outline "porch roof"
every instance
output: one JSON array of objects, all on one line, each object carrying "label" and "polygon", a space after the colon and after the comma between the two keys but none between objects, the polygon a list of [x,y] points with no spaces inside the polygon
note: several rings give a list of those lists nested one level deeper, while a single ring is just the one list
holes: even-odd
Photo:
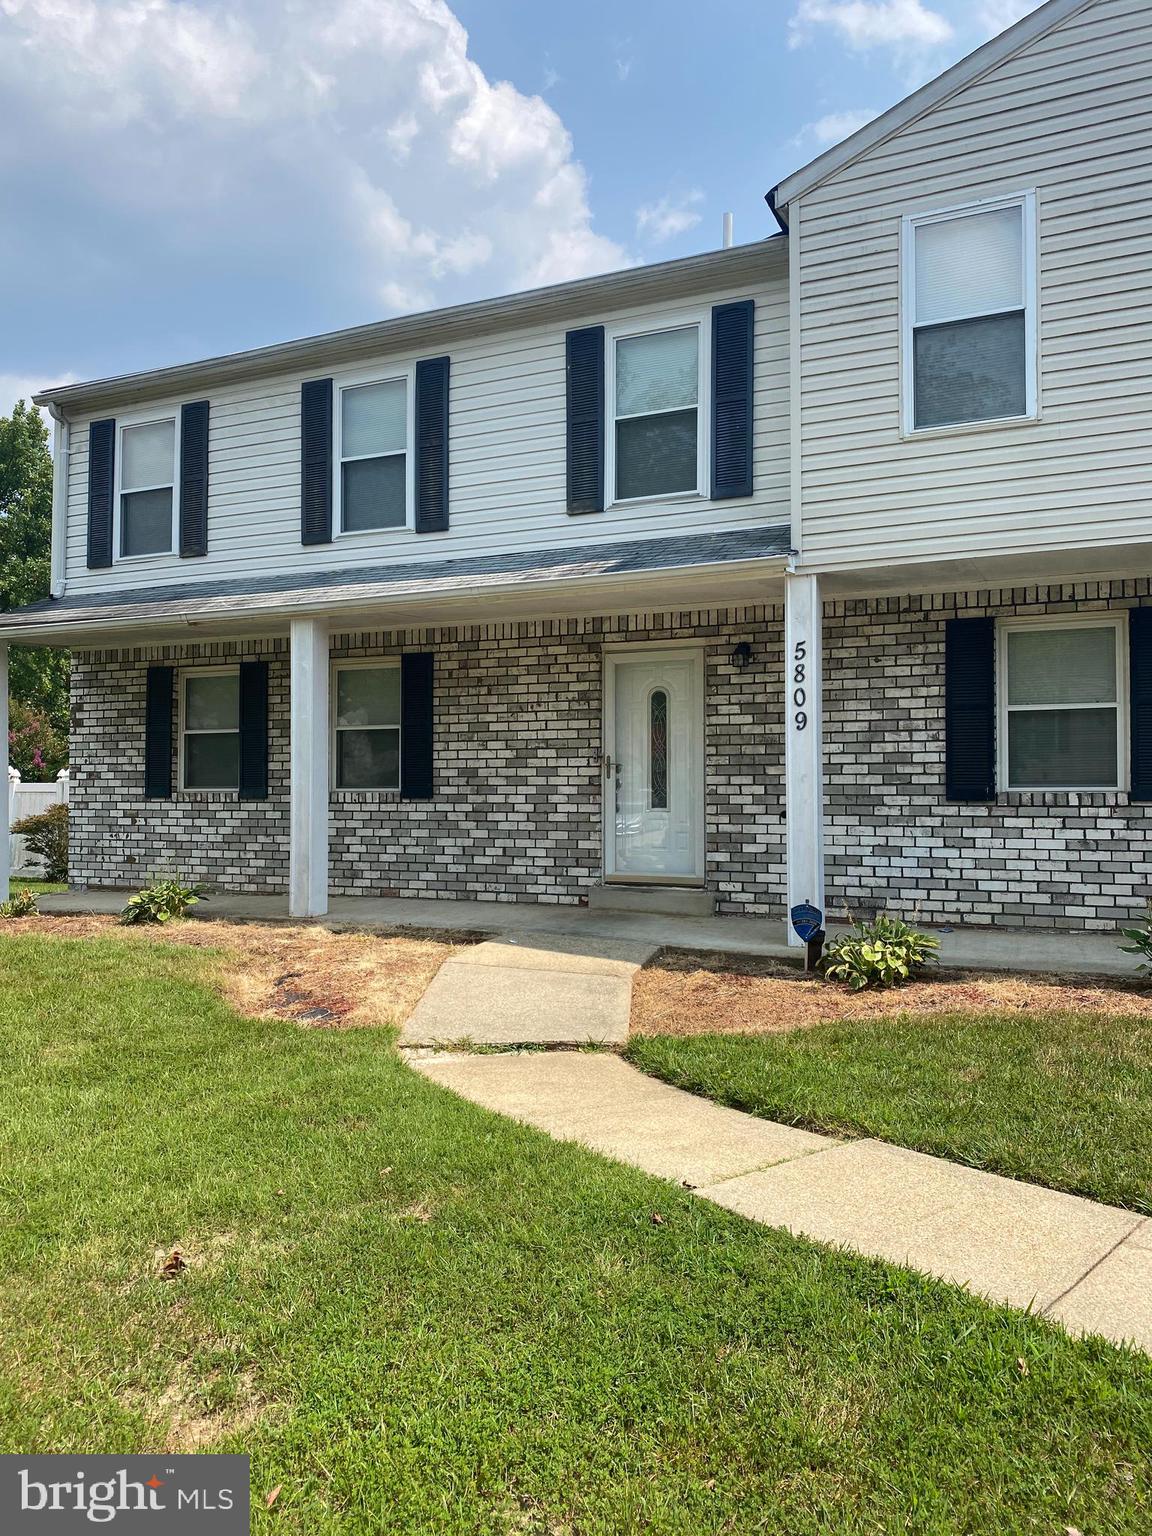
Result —
[{"label": "porch roof", "polygon": [[[663,579],[668,600],[680,605],[692,599],[671,580],[679,572],[698,578],[710,571],[729,579],[741,567],[759,567],[760,575],[777,577],[790,549],[790,530],[786,524],[700,535],[507,551],[499,554],[266,576],[192,581],[118,591],[65,593],[0,615],[0,638],[35,644],[83,644],[116,633],[167,631],[192,624],[220,630],[262,623],[280,630],[293,615],[330,615],[333,621],[351,625],[357,615],[372,616],[378,628],[380,608],[395,608],[389,623],[429,622],[428,604],[452,604],[442,622],[454,622],[461,600],[485,599],[483,617],[504,617],[488,605],[503,594],[542,598],[542,613],[563,612],[563,593],[576,591],[627,607],[664,600],[646,577]],[[710,594],[710,602],[751,601],[748,591],[727,597]],[[694,601],[704,607],[704,593]]]}]

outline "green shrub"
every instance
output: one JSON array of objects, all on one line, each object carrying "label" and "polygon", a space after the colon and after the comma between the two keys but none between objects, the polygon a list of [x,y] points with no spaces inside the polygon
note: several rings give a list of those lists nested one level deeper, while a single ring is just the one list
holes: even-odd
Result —
[{"label": "green shrub", "polygon": [[924,965],[935,962],[938,939],[917,931],[899,918],[881,914],[870,922],[857,924],[850,935],[831,944],[821,963],[827,979],[846,983],[852,990],[899,985],[911,979]]},{"label": "green shrub", "polygon": [[134,895],[122,910],[121,922],[127,925],[139,923],[163,923],[186,917],[189,909],[203,899],[204,885],[183,886],[177,879],[160,879]]},{"label": "green shrub", "polygon": [[60,770],[68,765],[68,739],[44,712],[13,699],[10,705],[8,744],[8,762],[19,771],[24,782],[45,782],[54,780]]},{"label": "green shrub", "polygon": [[28,888],[12,892],[9,900],[0,904],[0,919],[12,919],[38,915],[37,899],[35,893]]},{"label": "green shrub", "polygon": [[46,810],[21,819],[13,826],[12,831],[26,838],[28,850],[43,859],[45,866],[45,880],[55,883],[66,880],[68,873],[68,806],[59,802]]},{"label": "green shrub", "polygon": [[1122,929],[1120,934],[1133,942],[1118,947],[1124,952],[1144,956],[1142,962],[1135,968],[1141,972],[1152,972],[1152,906],[1150,906],[1142,926]]}]

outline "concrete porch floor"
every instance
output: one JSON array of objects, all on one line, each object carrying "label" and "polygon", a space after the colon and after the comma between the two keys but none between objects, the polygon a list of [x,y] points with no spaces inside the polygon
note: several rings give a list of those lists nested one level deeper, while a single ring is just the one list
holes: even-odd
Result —
[{"label": "concrete porch floor", "polygon": [[[800,952],[785,945],[779,918],[687,917],[620,911],[593,912],[585,908],[548,904],[358,896],[332,898],[328,915],[321,922],[380,928],[414,927],[444,931],[475,931],[496,935],[563,935],[568,942],[616,940],[697,950],[798,958]],[[941,963],[948,967],[1062,973],[1133,975],[1139,958],[1119,951],[1117,934],[1012,929],[970,928],[937,932]],[[212,895],[193,911],[198,918],[289,922],[286,895]],[[45,914],[117,914],[131,893],[126,890],[95,889],[40,896],[39,907]],[[831,924],[831,935],[844,931],[839,925]]]}]

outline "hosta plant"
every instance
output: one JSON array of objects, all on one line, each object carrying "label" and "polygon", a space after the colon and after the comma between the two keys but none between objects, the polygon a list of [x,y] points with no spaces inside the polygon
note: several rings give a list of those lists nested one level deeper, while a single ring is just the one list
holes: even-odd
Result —
[{"label": "hosta plant", "polygon": [[0,919],[11,919],[38,915],[37,899],[35,893],[29,889],[13,891],[9,900],[0,905]]},{"label": "hosta plant", "polygon": [[161,879],[132,896],[121,912],[122,924],[153,923],[164,923],[185,917],[191,907],[203,899],[204,885],[185,886],[175,879]]},{"label": "hosta plant", "polygon": [[1118,947],[1124,952],[1139,955],[1143,958],[1136,968],[1140,972],[1147,973],[1152,972],[1152,907],[1150,907],[1141,926],[1122,929],[1120,934],[1132,942]]},{"label": "hosta plant", "polygon": [[822,968],[827,979],[844,983],[853,990],[896,986],[908,981],[927,964],[935,963],[939,942],[936,938],[918,931],[899,918],[881,914],[871,921],[856,924],[849,935],[830,944],[822,961]]}]

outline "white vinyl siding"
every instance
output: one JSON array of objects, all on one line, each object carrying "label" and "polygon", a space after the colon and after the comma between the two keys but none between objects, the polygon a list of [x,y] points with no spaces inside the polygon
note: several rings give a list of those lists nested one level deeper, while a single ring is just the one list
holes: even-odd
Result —
[{"label": "white vinyl siding", "polygon": [[[799,210],[800,326],[799,516],[792,527],[806,563],[836,568],[1147,542],[1152,510],[1152,400],[1143,384],[1152,368],[1152,303],[1144,291],[1152,257],[1152,192],[1147,181],[1151,137],[1152,9],[1134,0],[1099,0],[801,197]],[[902,430],[900,241],[902,218],[1017,194],[1036,188],[1038,421],[990,423],[907,435]]]},{"label": "white vinyl siding", "polygon": [[[572,519],[566,511],[565,331],[585,323],[627,329],[656,328],[684,307],[650,304],[455,343],[449,334],[418,355],[451,355],[450,438],[451,528],[433,539],[400,530],[341,534],[329,545],[300,548],[300,383],[326,373],[317,369],[199,391],[210,398],[208,554],[195,562],[194,579],[272,575],[345,568],[383,557],[392,563],[755,527],[789,521],[787,285],[778,246],[764,253],[764,280],[704,293],[692,301],[705,314],[713,304],[750,297],[756,300],[754,428],[755,495],[749,500],[713,502],[701,497],[615,506],[598,515]],[[86,570],[88,416],[80,416],[73,429],[68,518],[68,578],[74,590],[99,591],[193,579],[188,562],[164,556],[119,572]],[[415,365],[408,355],[331,371],[336,387],[371,376],[383,379]],[[170,412],[181,403],[163,401]]]},{"label": "white vinyl siding", "polygon": [[1080,791],[1125,789],[1128,751],[1126,615],[1094,619],[1060,618],[1005,620],[997,626],[998,788],[1007,791]]}]

